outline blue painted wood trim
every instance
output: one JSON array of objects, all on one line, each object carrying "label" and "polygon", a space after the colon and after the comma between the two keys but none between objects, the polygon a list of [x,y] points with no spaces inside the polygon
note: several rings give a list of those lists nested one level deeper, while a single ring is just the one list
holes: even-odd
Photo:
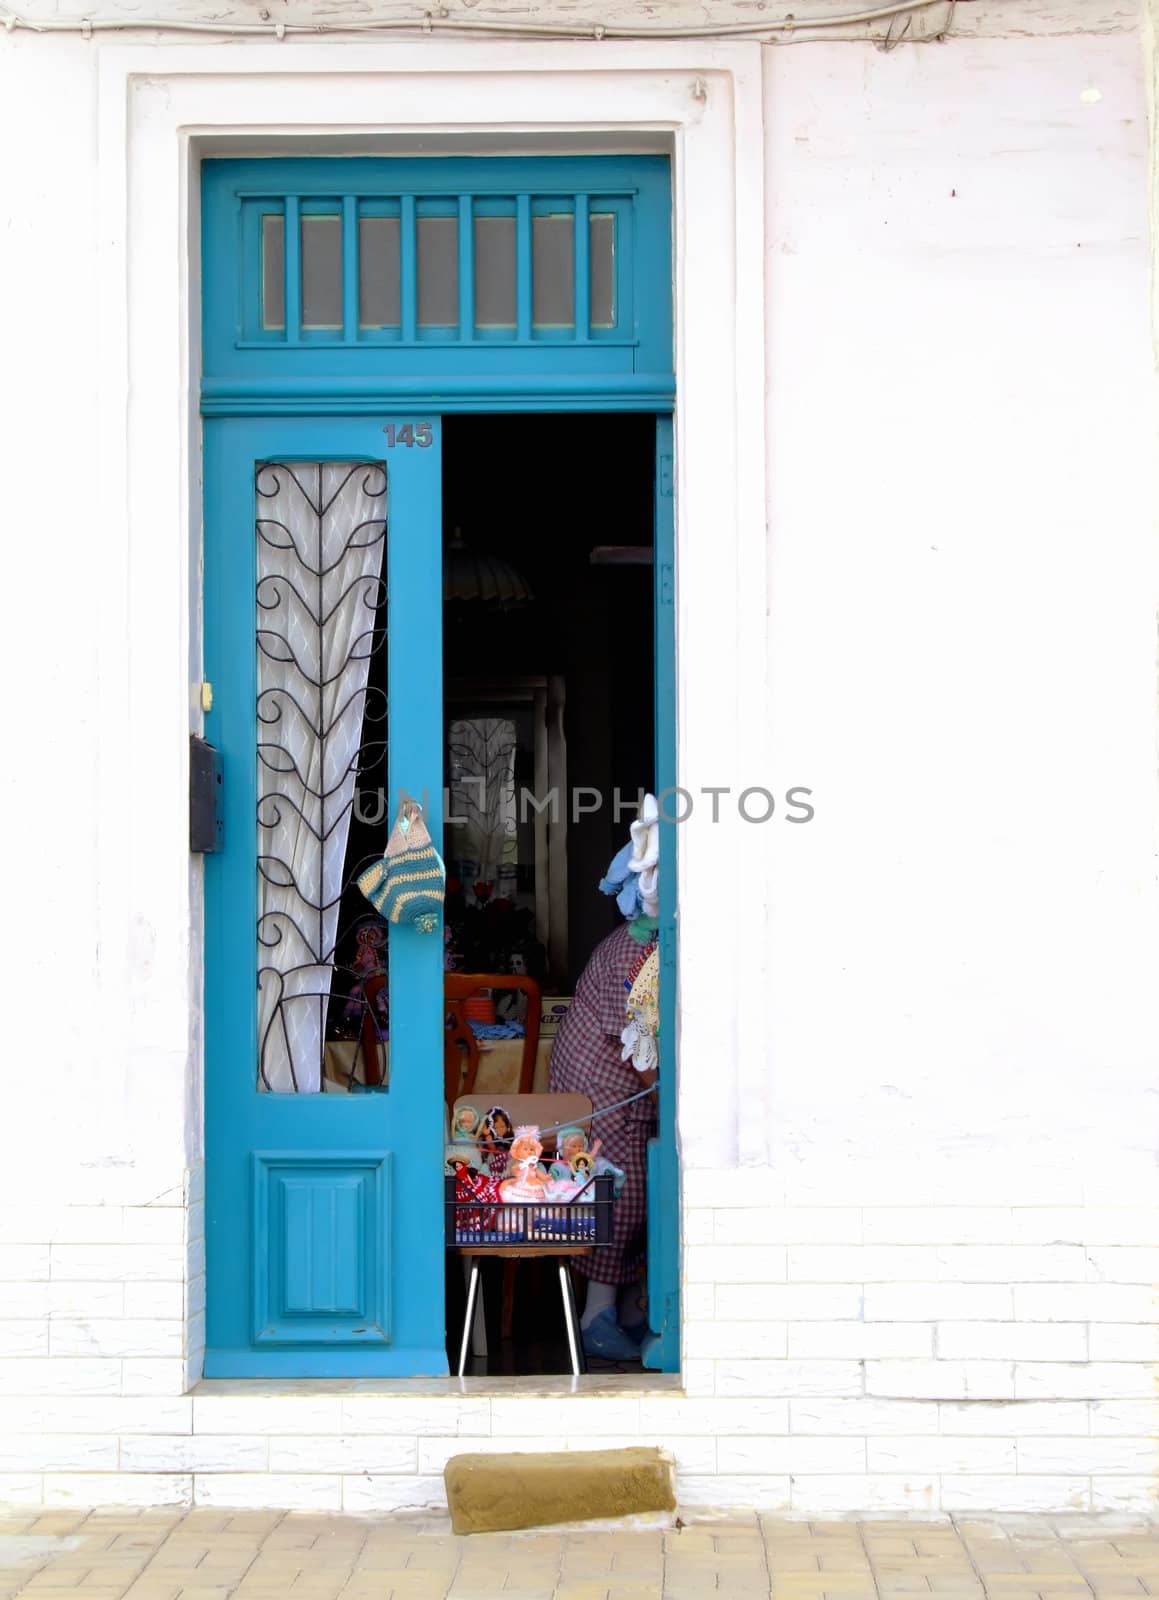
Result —
[{"label": "blue painted wood trim", "polygon": [[470,194],[459,195],[458,238],[459,309],[459,338],[461,342],[473,342],[475,331],[474,302],[475,295],[474,282],[474,234],[473,199]]},{"label": "blue painted wood trim", "polygon": [[421,378],[383,382],[355,380],[329,384],[321,393],[306,381],[261,382],[231,381],[206,382],[201,409],[206,417],[261,415],[379,415],[403,405],[441,412],[627,410],[653,412],[673,404],[674,380],[628,374],[622,377],[606,376],[581,383],[553,378],[499,378],[477,382],[448,380],[438,385]]},{"label": "blue painted wood trim", "polygon": [[[388,506],[388,826],[405,794],[421,803],[434,847],[443,856],[443,649],[442,418],[431,417],[430,447],[397,447],[389,453]],[[444,1138],[443,1058],[445,1021],[443,923],[426,934],[409,925],[389,925],[390,1097],[408,1126],[408,1141],[424,1158],[409,1163],[400,1226],[421,1245],[420,1256],[425,1265],[408,1283],[396,1279],[396,1295],[435,1296],[440,1327],[443,1314],[443,1165],[429,1158]]]},{"label": "blue painted wood trim", "polygon": [[446,1374],[445,1349],[439,1345],[396,1352],[388,1350],[368,1352],[351,1349],[329,1352],[302,1350],[253,1350],[248,1347],[206,1349],[203,1375],[208,1378],[404,1378],[422,1374]]},{"label": "blue painted wood trim", "polygon": [[401,200],[400,229],[400,275],[401,335],[403,340],[415,340],[417,333],[417,230],[416,203],[414,195],[404,195]]},{"label": "blue painted wood trim", "polygon": [[575,196],[574,237],[574,310],[575,340],[580,343],[586,343],[590,335],[590,223],[588,195],[580,193]]},{"label": "blue painted wood trim", "polygon": [[654,1370],[679,1371],[679,1324],[680,1209],[676,1129],[677,1056],[676,1052],[677,910],[678,904],[676,823],[677,805],[671,793],[677,780],[674,470],[672,416],[658,416],[656,431],[654,593],[655,621],[655,773],[660,806],[660,1052],[658,1136],[649,1147],[648,1285],[649,1319],[653,1334],[642,1350],[644,1365]]},{"label": "blue painted wood trim", "polygon": [[289,346],[299,343],[301,331],[301,235],[299,199],[295,196],[287,196],[285,203],[284,242],[284,261],[285,341]]},{"label": "blue painted wood trim", "polygon": [[520,194],[516,201],[516,335],[518,340],[525,343],[531,340],[533,320],[533,250],[531,204],[528,194]]},{"label": "blue painted wood trim", "polygon": [[359,312],[360,284],[358,203],[356,197],[347,195],[343,200],[342,227],[343,332],[343,337],[349,341],[357,340],[359,332]]}]

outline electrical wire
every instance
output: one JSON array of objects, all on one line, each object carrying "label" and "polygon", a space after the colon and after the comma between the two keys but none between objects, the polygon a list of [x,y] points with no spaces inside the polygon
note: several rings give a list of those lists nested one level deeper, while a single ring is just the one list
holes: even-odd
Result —
[{"label": "electrical wire", "polygon": [[249,23],[232,23],[169,19],[125,18],[31,19],[9,11],[0,12],[0,23],[8,33],[18,28],[38,33],[78,33],[87,39],[97,32],[130,30],[213,34],[220,36],[267,36],[280,40],[297,35],[315,36],[407,32],[449,32],[459,34],[553,39],[641,41],[801,35],[812,31],[864,25],[930,9],[945,0],[894,0],[891,4],[837,15],[813,18],[787,14],[783,19],[665,27],[641,28],[594,22],[584,24],[521,22],[455,18],[429,11],[410,19],[327,21],[323,23],[268,21]]},{"label": "electrical wire", "polygon": [[589,1115],[573,1117],[564,1122],[539,1128],[540,1134],[558,1132],[562,1128],[591,1122],[601,1116],[621,1108],[657,1092],[656,1083],[623,1099],[605,1106],[594,1109]]},{"label": "electrical wire", "polygon": [[[626,1106],[658,1092],[658,1084],[654,1084],[623,1099],[593,1110],[590,1114],[573,1116],[559,1123],[545,1126],[539,1128],[540,1135],[555,1133],[566,1127],[577,1126],[590,1123],[599,1117]],[[480,1147],[493,1151],[507,1147],[504,1145],[484,1145]]]}]

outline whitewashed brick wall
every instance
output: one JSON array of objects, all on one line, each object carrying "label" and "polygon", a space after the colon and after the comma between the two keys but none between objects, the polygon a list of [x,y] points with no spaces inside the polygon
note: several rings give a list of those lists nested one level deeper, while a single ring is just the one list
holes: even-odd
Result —
[{"label": "whitewashed brick wall", "polygon": [[52,1188],[29,1188],[23,1202],[0,1207],[0,1395],[70,1396],[180,1394],[199,1378],[204,1340],[204,1253],[201,1167],[169,1188],[130,1168],[61,1174],[55,1191],[90,1192],[93,1203],[54,1204]]},{"label": "whitewashed brick wall", "polygon": [[[916,1204],[911,1207],[797,1203],[770,1169],[687,1173],[683,1390],[608,1395],[516,1394],[509,1385],[423,1385],[202,1383],[198,1388],[204,1283],[198,1175],[147,1205],[65,1206],[52,1217],[48,1244],[20,1237],[35,1230],[25,1209],[3,1214],[0,1356],[0,1499],[26,1503],[187,1503],[376,1510],[442,1505],[442,1466],[454,1452],[655,1443],[673,1452],[686,1504],[751,1504],[800,1512],[1021,1510],[1153,1512],[1156,1498],[1159,1212],[1153,1205]],[[919,1196],[929,1181],[917,1167],[909,1175]]]},{"label": "whitewashed brick wall", "polygon": [[[855,1207],[840,1201],[879,1186],[863,1169],[832,1172],[833,1205],[796,1203],[767,1171],[688,1175],[689,1219],[685,1254],[687,1386],[704,1399],[704,1416],[721,1403],[785,1406],[784,1425],[730,1439],[718,1422],[716,1480],[707,1484],[691,1473],[687,1496],[759,1497],[803,1511],[909,1506],[915,1509],[1144,1509],[1155,1504],[1159,1409],[1155,1387],[1159,1342],[1154,1284],[1159,1277],[1159,1216],[1149,1184],[1119,1205],[1082,1205],[1083,1172],[1055,1174],[1043,1187],[1072,1191],[1072,1204],[1032,1204],[1039,1173],[974,1173],[987,1205],[938,1202],[935,1192],[967,1177],[937,1180],[928,1164],[901,1161],[892,1170],[889,1187],[910,1185],[915,1204]],[[1006,1187],[1012,1204],[992,1205]]]}]

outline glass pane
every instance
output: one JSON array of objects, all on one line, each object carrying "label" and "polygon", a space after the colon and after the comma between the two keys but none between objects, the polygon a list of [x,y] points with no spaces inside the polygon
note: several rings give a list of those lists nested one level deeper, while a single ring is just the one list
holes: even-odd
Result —
[{"label": "glass pane", "polygon": [[262,218],[262,329],[285,329],[284,274],[284,219],[282,215],[266,214]]},{"label": "glass pane", "polygon": [[493,888],[498,897],[515,900],[515,876],[519,856],[515,778],[517,743],[516,723],[507,717],[480,716],[450,722],[448,777],[452,818],[465,820],[454,827],[451,857],[459,877],[471,885],[482,879]]},{"label": "glass pane", "polygon": [[359,323],[363,328],[398,327],[401,321],[400,300],[400,225],[398,217],[362,217],[359,222]]},{"label": "glass pane", "polygon": [[516,230],[515,217],[476,217],[474,225],[475,272],[475,322],[477,327],[514,328],[516,324]]},{"label": "glass pane", "polygon": [[[448,699],[445,729],[445,780],[448,786],[447,867],[458,888],[448,895],[446,925],[450,958],[462,972],[526,973],[541,982],[546,978],[548,926],[547,848],[548,816],[520,799],[535,794],[537,753],[546,762],[546,751],[537,749],[548,737],[543,697],[503,700],[472,696],[465,686]],[[479,1061],[475,1089],[480,1095],[496,1091],[489,1104],[499,1097],[505,1073],[518,1064],[522,1043],[512,1034],[506,1042],[497,1041]],[[526,1023],[524,998],[514,991],[495,990],[495,1022]],[[492,1020],[486,1013],[466,1018],[469,1027]]]},{"label": "glass pane", "polygon": [[420,217],[417,222],[417,260],[418,300],[417,321],[420,326],[457,326],[459,321],[458,298],[458,222],[456,217]]},{"label": "glass pane", "polygon": [[533,325],[538,328],[569,327],[574,326],[574,218],[571,213],[533,217]]},{"label": "glass pane", "polygon": [[614,255],[615,219],[613,214],[592,213],[589,224],[590,246],[590,321],[592,327],[609,328],[615,326],[615,266]]},{"label": "glass pane", "polygon": [[357,876],[381,856],[385,844],[386,664],[386,470],[378,461],[260,463],[256,470],[256,705],[258,921],[256,926],[259,1088],[277,1092],[345,1092],[386,1082],[386,927],[357,888]]},{"label": "glass pane", "polygon": [[342,325],[342,251],[341,220],[340,216],[302,216],[300,224],[301,250],[302,328],[340,329]]}]

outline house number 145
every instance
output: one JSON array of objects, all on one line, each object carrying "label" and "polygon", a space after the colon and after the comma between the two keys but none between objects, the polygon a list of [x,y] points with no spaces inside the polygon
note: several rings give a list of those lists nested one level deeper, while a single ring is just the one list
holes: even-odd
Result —
[{"label": "house number 145", "polygon": [[397,427],[392,424],[385,425],[383,430],[388,448],[398,446],[428,448],[433,442],[432,425],[428,422],[421,422],[415,425],[407,423]]}]

